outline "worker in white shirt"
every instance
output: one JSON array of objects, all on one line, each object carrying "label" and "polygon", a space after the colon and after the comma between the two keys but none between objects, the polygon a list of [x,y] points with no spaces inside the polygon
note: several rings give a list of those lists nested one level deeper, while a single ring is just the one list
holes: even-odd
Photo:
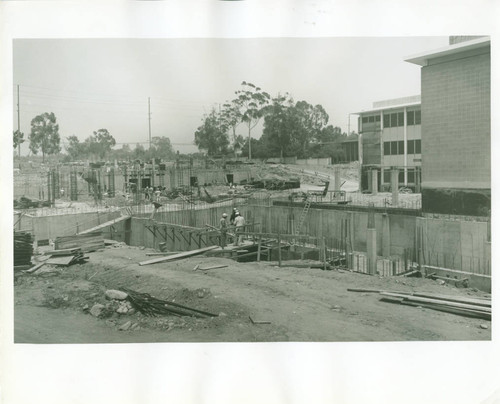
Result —
[{"label": "worker in white shirt", "polygon": [[245,220],[243,216],[238,212],[236,212],[236,216],[234,221],[235,227],[235,240],[234,245],[238,245],[242,242],[243,236],[241,233],[243,232],[245,224]]}]

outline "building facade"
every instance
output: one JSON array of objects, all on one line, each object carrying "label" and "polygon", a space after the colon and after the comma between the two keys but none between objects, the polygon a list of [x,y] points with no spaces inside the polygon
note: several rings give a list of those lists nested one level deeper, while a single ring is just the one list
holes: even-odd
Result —
[{"label": "building facade", "polygon": [[361,186],[362,190],[370,190],[369,176],[376,170],[378,177],[378,190],[388,191],[390,187],[390,171],[396,168],[399,172],[399,185],[419,190],[420,168],[422,159],[421,138],[421,111],[420,96],[408,97],[376,102],[373,103],[373,109],[355,113],[358,117],[358,127],[362,146],[360,151],[362,166],[362,173]]},{"label": "building facade", "polygon": [[472,38],[450,37],[450,43],[448,47],[414,56],[406,61],[421,66],[422,173],[422,209],[427,212],[473,215],[488,215],[491,208],[491,160],[490,156],[491,120],[491,68],[490,39],[486,37]]}]

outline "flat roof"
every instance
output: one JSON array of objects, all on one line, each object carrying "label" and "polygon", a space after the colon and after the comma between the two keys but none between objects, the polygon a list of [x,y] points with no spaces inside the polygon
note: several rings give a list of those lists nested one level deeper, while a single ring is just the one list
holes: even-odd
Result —
[{"label": "flat roof", "polygon": [[452,55],[461,53],[465,51],[482,48],[490,45],[490,37],[481,37],[481,38],[473,40],[464,41],[453,45],[449,45],[443,48],[435,49],[437,50],[428,51],[412,56],[404,61],[415,64],[422,66],[426,66],[429,59],[433,59],[439,57]]},{"label": "flat roof", "polygon": [[390,110],[403,108],[405,107],[420,106],[422,102],[411,102],[402,104],[395,105],[391,105],[383,107],[376,108],[374,109],[365,110],[358,112],[354,112],[350,114],[356,115],[359,115],[368,113],[372,113],[377,112]]}]

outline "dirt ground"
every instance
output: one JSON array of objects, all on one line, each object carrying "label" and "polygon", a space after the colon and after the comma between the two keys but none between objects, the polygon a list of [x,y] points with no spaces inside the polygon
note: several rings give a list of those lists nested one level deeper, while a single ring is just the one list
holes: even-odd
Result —
[{"label": "dirt ground", "polygon": [[[149,259],[145,254],[153,250],[119,245],[88,254],[90,262],[36,275],[16,276],[14,291],[15,343],[107,343],[154,342],[359,341],[491,340],[491,322],[426,309],[381,302],[379,294],[350,292],[346,288],[365,288],[398,291],[412,291],[470,296],[487,296],[482,292],[471,289],[460,289],[425,279],[395,277],[382,278],[347,272],[305,268],[279,267],[273,262],[238,263],[228,259],[197,256],[173,262],[139,266],[138,262]],[[104,291],[123,287],[215,314],[213,318],[202,318],[167,316],[148,317],[138,312],[118,315],[114,310],[116,303],[105,299]],[[99,318],[90,314],[89,310],[96,302],[107,306],[106,316]],[[227,267],[202,271],[193,269],[199,264],[204,268],[215,265],[227,265]],[[130,321],[131,327],[125,331],[119,330],[120,326]],[[252,320],[270,322],[267,324],[253,324]]]}]

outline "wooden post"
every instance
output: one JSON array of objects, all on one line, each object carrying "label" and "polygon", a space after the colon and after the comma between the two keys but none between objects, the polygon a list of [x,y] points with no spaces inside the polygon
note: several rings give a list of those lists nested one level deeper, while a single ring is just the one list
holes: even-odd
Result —
[{"label": "wooden post", "polygon": [[281,236],[279,230],[278,231],[278,257],[279,267],[281,267]]},{"label": "wooden post", "polygon": [[262,236],[260,236],[259,239],[258,243],[257,258],[257,262],[260,262],[261,252],[261,246],[262,240]]},{"label": "wooden post", "polygon": [[326,242],[325,237],[322,238],[323,252],[323,269],[326,270],[327,256]]}]

